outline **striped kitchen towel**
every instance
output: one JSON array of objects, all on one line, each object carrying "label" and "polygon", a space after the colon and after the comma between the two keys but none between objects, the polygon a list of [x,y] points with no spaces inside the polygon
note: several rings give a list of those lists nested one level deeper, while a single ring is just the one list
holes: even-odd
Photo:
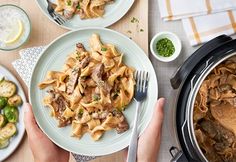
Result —
[{"label": "striped kitchen towel", "polygon": [[236,33],[236,10],[230,11],[232,10],[213,14],[209,14],[204,16],[190,17],[191,18],[182,19],[183,26],[191,45],[194,46],[208,41],[215,37],[220,35],[222,34],[231,35],[235,33]]},{"label": "striped kitchen towel", "polygon": [[176,20],[191,17],[209,14],[212,13],[216,13],[224,11],[236,9],[236,1],[234,0],[158,0],[159,4],[159,8],[161,16],[164,20]]},{"label": "striped kitchen towel", "polygon": [[208,41],[217,36],[222,34],[231,35],[236,32],[236,24],[235,20],[236,16],[236,0],[158,0],[161,17],[165,20],[175,20],[182,19],[183,27],[189,40],[191,45],[194,46]]}]

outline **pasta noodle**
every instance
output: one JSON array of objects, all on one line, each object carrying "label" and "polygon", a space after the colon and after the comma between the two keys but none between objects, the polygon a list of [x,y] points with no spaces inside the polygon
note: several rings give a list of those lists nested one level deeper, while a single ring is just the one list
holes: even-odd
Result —
[{"label": "pasta noodle", "polygon": [[203,82],[199,90],[194,104],[193,121],[195,131],[195,135],[199,145],[202,151],[209,162],[236,162],[236,57],[233,57],[222,63],[212,70],[212,71],[206,78]]},{"label": "pasta noodle", "polygon": [[43,101],[44,105],[50,108],[53,116],[59,121],[59,127],[63,127],[72,123],[72,136],[80,138],[86,133],[90,133],[93,140],[99,140],[105,132],[112,129],[116,129],[119,134],[129,129],[129,126],[123,113],[122,112],[127,105],[131,102],[134,94],[134,87],[135,83],[134,78],[134,69],[122,63],[123,54],[121,54],[116,50],[114,45],[108,44],[103,44],[100,40],[99,35],[93,34],[90,40],[90,47],[91,51],[86,51],[82,43],[76,44],[76,51],[68,56],[61,72],[55,71],[49,71],[44,81],[38,85],[40,89],[44,89],[47,87],[51,87],[47,90],[48,94],[45,96]]},{"label": "pasta noodle", "polygon": [[69,19],[73,17],[73,15],[77,14],[79,15],[81,19],[88,19],[92,18],[101,17],[104,15],[105,10],[105,5],[108,4],[112,3],[114,0],[57,0],[55,10],[58,13],[62,15],[67,19]]}]

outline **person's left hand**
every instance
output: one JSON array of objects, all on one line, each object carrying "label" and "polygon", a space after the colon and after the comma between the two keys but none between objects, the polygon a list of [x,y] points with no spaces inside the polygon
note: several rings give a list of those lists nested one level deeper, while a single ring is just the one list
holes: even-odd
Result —
[{"label": "person's left hand", "polygon": [[57,146],[51,141],[48,138],[40,129],[36,123],[35,119],[33,114],[31,105],[27,103],[28,104],[24,104],[24,122],[26,130],[28,137],[29,144],[34,157],[35,162],[68,162],[70,153]]}]

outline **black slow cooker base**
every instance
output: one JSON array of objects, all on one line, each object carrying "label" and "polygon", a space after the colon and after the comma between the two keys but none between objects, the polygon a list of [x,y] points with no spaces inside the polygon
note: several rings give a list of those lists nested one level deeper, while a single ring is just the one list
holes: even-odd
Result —
[{"label": "black slow cooker base", "polygon": [[[190,140],[189,133],[189,129],[186,124],[186,121],[188,117],[186,115],[187,107],[187,103],[189,99],[189,95],[191,90],[191,84],[194,84],[201,74],[202,70],[206,68],[206,66],[212,63],[217,62],[219,61],[230,53],[236,52],[236,40],[233,40],[229,37],[224,37],[223,39],[218,37],[215,42],[211,43],[209,47],[209,45],[203,46],[197,51],[193,54],[193,58],[197,56],[199,56],[199,51],[202,52],[206,51],[205,55],[202,54],[203,57],[196,62],[194,63],[195,67],[185,67],[187,71],[187,74],[185,71],[185,75],[188,74],[185,78],[179,79],[178,77],[177,82],[176,81],[176,77],[172,79],[172,83],[176,83],[181,81],[182,83],[182,87],[180,88],[180,92],[178,98],[176,112],[176,122],[178,138],[182,149],[185,155],[189,162],[201,162],[201,161],[194,148],[191,141]],[[194,61],[197,59],[194,59],[190,61]],[[179,86],[174,86],[174,88],[175,88]],[[194,81],[191,80],[194,78]],[[179,68],[182,70],[184,69]],[[208,49],[211,48],[211,50]],[[180,74],[177,75],[180,76]],[[191,69],[190,71],[188,70]]]}]

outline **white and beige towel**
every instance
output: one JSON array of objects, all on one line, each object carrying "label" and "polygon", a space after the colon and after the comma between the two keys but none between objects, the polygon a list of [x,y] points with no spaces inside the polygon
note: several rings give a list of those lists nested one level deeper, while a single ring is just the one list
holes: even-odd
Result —
[{"label": "white and beige towel", "polygon": [[175,20],[182,19],[183,26],[191,45],[194,46],[206,42],[215,37],[219,35],[224,34],[230,35],[236,33],[236,1],[234,0],[158,0],[161,17],[165,20]]},{"label": "white and beige towel", "polygon": [[158,0],[161,17],[165,20],[176,20],[185,18],[190,17],[203,15],[215,13],[230,10],[236,9],[236,1],[234,0]]},{"label": "white and beige towel", "polygon": [[230,35],[236,33],[236,10],[231,11],[230,9],[230,11],[217,13],[215,14],[211,14],[204,16],[200,16],[187,18],[182,20],[183,26],[187,36],[192,46],[200,44],[208,41],[219,35],[223,34]]}]

